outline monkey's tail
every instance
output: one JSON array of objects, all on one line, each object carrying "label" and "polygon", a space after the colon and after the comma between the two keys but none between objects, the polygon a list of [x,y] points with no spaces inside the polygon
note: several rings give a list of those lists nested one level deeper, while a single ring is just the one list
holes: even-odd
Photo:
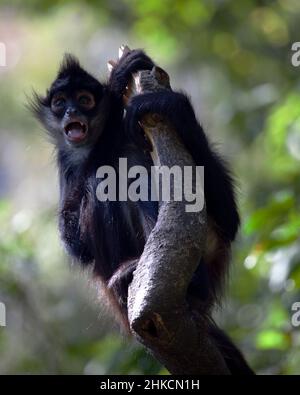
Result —
[{"label": "monkey's tail", "polygon": [[[138,259],[133,259],[122,263],[122,264],[113,275],[108,283],[108,290],[111,294],[113,301],[117,308],[118,308],[122,326],[126,333],[130,334],[130,331],[127,313],[127,307],[128,287],[132,280],[134,271],[137,265]],[[209,318],[209,326],[208,331],[210,336],[220,351],[226,363],[228,368],[232,375],[253,375],[255,374],[249,366],[242,354],[227,335]]]},{"label": "monkey's tail", "polygon": [[226,334],[213,323],[210,326],[209,331],[210,335],[213,339],[217,346],[223,356],[228,368],[232,375],[255,375],[254,371],[250,368],[248,364],[242,354],[237,347],[236,347],[227,334]]},{"label": "monkey's tail", "polygon": [[115,307],[119,310],[120,323],[123,329],[127,333],[131,332],[130,331],[128,319],[127,303],[128,295],[128,288],[133,278],[133,273],[137,265],[138,259],[134,259],[123,262],[110,279],[107,285],[107,289],[110,293],[113,300]]}]

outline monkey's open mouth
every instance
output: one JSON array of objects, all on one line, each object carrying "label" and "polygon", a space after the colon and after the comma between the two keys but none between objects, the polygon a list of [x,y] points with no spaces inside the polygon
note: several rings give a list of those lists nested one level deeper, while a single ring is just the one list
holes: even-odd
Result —
[{"label": "monkey's open mouth", "polygon": [[69,141],[74,142],[82,142],[87,136],[87,134],[88,128],[86,124],[78,121],[74,122],[72,122],[68,123],[65,127],[65,132],[67,137]]}]

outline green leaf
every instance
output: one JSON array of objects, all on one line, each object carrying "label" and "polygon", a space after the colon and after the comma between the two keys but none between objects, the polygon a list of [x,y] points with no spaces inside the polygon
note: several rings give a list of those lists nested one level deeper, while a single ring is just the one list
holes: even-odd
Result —
[{"label": "green leaf", "polygon": [[272,349],[285,350],[289,347],[290,343],[288,338],[285,334],[275,330],[266,330],[264,331],[259,333],[256,337],[256,347],[259,349]]}]

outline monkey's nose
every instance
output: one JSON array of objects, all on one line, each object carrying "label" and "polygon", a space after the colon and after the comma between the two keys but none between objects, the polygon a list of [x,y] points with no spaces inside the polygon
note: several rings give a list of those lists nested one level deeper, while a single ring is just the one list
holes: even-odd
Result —
[{"label": "monkey's nose", "polygon": [[66,112],[68,116],[69,115],[70,116],[77,115],[79,114],[79,110],[78,112],[77,108],[73,107],[69,107]]}]

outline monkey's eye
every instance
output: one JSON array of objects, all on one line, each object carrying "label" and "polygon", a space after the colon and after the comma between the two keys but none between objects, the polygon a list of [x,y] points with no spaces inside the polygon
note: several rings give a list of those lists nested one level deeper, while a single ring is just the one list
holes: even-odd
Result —
[{"label": "monkey's eye", "polygon": [[58,96],[60,97],[54,97],[52,100],[51,104],[51,108],[55,111],[60,110],[64,107],[66,103],[66,99],[62,96]]},{"label": "monkey's eye", "polygon": [[87,92],[82,92],[78,94],[77,99],[79,105],[85,109],[89,110],[93,108],[95,105],[95,101],[94,97],[91,93]]}]

